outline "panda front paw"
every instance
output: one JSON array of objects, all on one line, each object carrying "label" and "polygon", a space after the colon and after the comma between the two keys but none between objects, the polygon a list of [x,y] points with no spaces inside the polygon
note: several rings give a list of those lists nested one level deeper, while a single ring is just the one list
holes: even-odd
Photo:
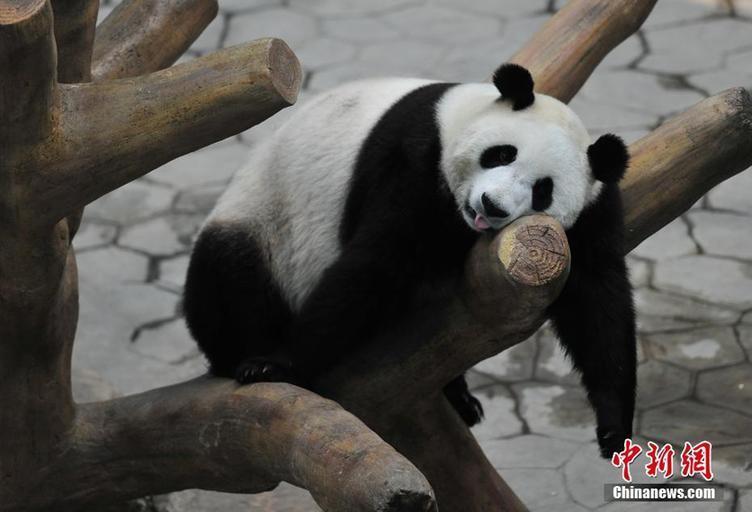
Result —
[{"label": "panda front paw", "polygon": [[248,384],[258,382],[288,382],[293,383],[297,382],[291,361],[280,357],[262,356],[248,358],[241,362],[237,367],[235,373],[235,380],[241,384]]},{"label": "panda front paw", "polygon": [[624,448],[624,440],[632,435],[627,432],[623,429],[615,426],[607,427],[599,427],[596,430],[597,438],[602,458],[610,459],[615,452],[621,452]]}]

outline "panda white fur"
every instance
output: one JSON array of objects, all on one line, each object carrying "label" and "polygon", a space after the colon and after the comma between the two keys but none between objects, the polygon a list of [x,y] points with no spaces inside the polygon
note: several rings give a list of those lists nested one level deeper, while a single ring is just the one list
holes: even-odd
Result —
[{"label": "panda white fur", "polygon": [[[635,386],[635,322],[623,251],[623,219],[618,185],[629,159],[622,140],[606,134],[593,144],[580,119],[565,105],[551,97],[533,93],[533,80],[525,69],[509,63],[496,70],[493,83],[450,84],[416,79],[380,79],[348,83],[320,96],[298,109],[272,137],[256,148],[247,166],[239,171],[198,234],[185,285],[184,309],[189,327],[216,375],[236,378],[241,383],[274,380],[292,381],[306,385],[319,373],[358,347],[351,345],[405,319],[421,288],[440,284],[450,289],[460,276],[467,253],[479,236],[488,236],[522,215],[540,211],[557,218],[567,230],[573,262],[565,289],[548,312],[564,346],[578,368],[597,417],[597,434],[603,456],[611,456],[631,433]],[[463,376],[458,376],[444,391],[468,425],[482,418],[481,406],[469,393]],[[446,249],[440,255],[432,248],[438,239]]]}]

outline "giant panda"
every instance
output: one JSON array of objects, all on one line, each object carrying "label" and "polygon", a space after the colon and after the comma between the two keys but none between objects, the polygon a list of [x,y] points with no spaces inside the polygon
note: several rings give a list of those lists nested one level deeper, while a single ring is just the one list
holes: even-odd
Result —
[{"label": "giant panda", "polygon": [[[602,455],[609,458],[631,434],[635,392],[635,324],[631,289],[624,260],[623,217],[618,184],[628,164],[628,153],[621,139],[609,133],[592,142],[581,120],[564,103],[535,91],[530,72],[516,64],[504,64],[496,72],[492,83],[448,83],[404,78],[363,80],[340,86],[302,105],[271,137],[256,148],[247,166],[237,173],[198,233],[187,273],[183,302],[188,328],[210,363],[210,372],[242,382],[287,381],[305,384],[376,334],[405,320],[422,289],[458,281],[470,248],[479,237],[490,236],[518,217],[537,212],[551,215],[565,227],[571,250],[571,270],[563,291],[547,312],[562,344],[580,373],[597,420],[596,433]],[[459,376],[444,389],[448,399],[470,426],[482,418],[482,407],[468,391],[464,376]],[[440,239],[443,252],[433,250]]]}]

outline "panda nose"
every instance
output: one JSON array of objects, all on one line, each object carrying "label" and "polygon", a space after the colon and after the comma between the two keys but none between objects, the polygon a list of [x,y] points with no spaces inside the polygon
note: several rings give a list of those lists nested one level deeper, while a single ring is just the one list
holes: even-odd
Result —
[{"label": "panda nose", "polygon": [[508,217],[509,213],[503,209],[498,207],[484,192],[481,196],[481,201],[486,214],[488,217],[503,218]]}]

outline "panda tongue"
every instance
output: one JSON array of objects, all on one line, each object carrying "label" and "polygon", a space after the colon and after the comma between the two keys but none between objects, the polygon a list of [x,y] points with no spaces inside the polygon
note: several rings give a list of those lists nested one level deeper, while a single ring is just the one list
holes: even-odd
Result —
[{"label": "panda tongue", "polygon": [[474,220],[474,224],[477,229],[483,230],[487,229],[491,226],[490,225],[486,219],[479,214],[476,214],[476,216]]}]

